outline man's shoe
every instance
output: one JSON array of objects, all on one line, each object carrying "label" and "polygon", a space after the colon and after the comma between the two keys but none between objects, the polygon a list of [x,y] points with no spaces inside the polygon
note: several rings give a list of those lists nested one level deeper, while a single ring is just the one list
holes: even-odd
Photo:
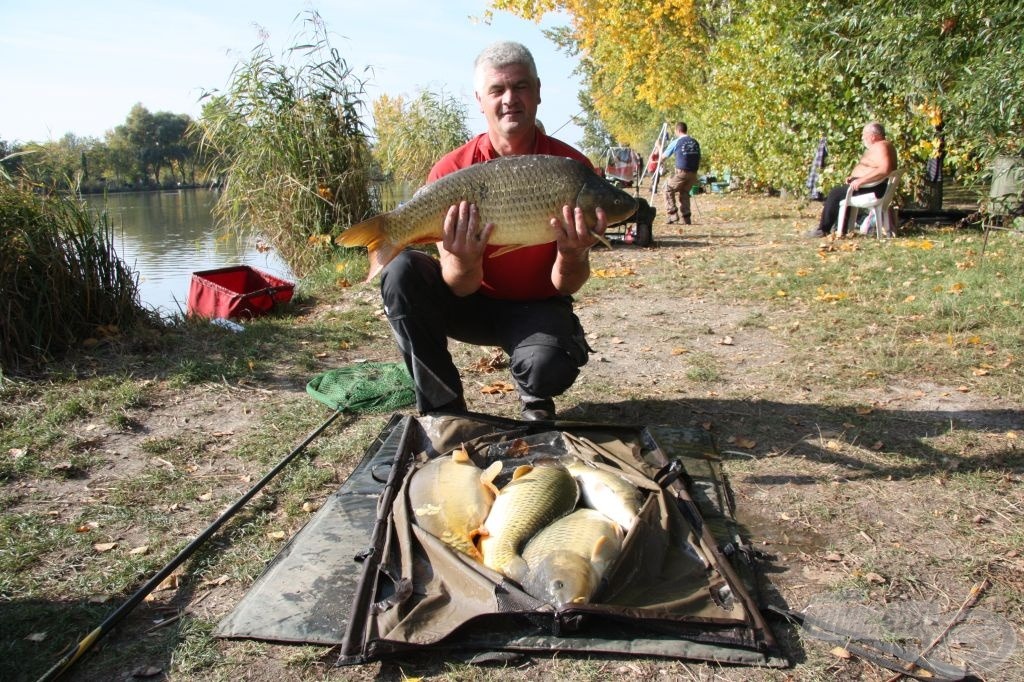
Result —
[{"label": "man's shoe", "polygon": [[553,399],[543,399],[522,403],[521,416],[524,421],[551,421],[555,419],[555,405]]},{"label": "man's shoe", "polygon": [[690,215],[684,215],[682,218],[684,224],[688,225],[692,224]]},{"label": "man's shoe", "polygon": [[827,236],[821,229],[815,229],[812,230],[805,233],[804,237],[812,239],[815,238],[823,238]]}]

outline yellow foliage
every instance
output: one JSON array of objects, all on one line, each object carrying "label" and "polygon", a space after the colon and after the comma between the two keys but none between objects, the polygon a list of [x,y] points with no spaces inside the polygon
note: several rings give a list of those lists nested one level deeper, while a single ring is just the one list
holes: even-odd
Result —
[{"label": "yellow foliage", "polygon": [[681,87],[680,74],[697,73],[705,61],[709,41],[700,26],[694,0],[612,0],[604,2],[593,0],[492,0],[490,8],[509,12],[526,19],[538,21],[548,12],[561,11],[569,15],[571,21],[570,32],[593,71],[592,93],[595,109],[614,137],[628,138],[633,131],[619,125],[615,110],[616,100],[631,99],[645,103],[655,111],[672,112],[686,109],[690,99],[698,94],[692,88]]}]

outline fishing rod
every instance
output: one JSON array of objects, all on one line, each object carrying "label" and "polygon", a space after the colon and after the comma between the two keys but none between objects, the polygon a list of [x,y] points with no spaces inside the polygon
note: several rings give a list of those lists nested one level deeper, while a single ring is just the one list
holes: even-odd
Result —
[{"label": "fishing rod", "polygon": [[105,635],[180,565],[193,554],[195,550],[207,540],[317,437],[321,433],[343,413],[343,409],[339,408],[256,484],[220,516],[123,604],[109,615],[101,624],[75,645],[69,648],[62,658],[41,677],[38,682],[48,682],[57,679],[73,666],[95,643]]}]

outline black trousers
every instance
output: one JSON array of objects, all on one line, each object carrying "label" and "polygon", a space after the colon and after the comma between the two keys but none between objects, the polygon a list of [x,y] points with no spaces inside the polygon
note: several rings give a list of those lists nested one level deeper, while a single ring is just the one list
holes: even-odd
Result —
[{"label": "black trousers", "polygon": [[[831,189],[825,199],[818,228],[826,234],[836,231],[839,211],[839,204],[845,199],[849,188],[848,183]],[[884,193],[889,180],[885,180],[878,185],[868,188],[863,188],[854,192],[854,196],[868,193],[872,193],[877,197],[881,197]]]},{"label": "black trousers", "polygon": [[448,349],[448,338],[472,344],[501,347],[510,357],[510,370],[522,396],[527,399],[548,398],[561,394],[570,387],[587,361],[589,351],[582,328],[572,308],[572,297],[560,296],[538,301],[507,301],[490,298],[479,293],[464,297],[454,295],[442,278],[440,264],[435,258],[415,250],[405,250],[385,267],[381,276],[381,291],[386,313],[399,348],[416,386],[417,406],[421,413],[440,407],[464,395],[461,378]]}]

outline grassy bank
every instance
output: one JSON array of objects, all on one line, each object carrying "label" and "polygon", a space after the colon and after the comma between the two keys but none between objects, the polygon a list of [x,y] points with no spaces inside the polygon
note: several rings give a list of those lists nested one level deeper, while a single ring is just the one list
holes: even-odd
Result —
[{"label": "grassy bank", "polygon": [[[925,226],[888,241],[860,238],[829,242],[801,239],[819,209],[774,197],[699,196],[694,226],[655,225],[656,248],[594,250],[595,276],[577,299],[595,354],[579,381],[557,404],[568,418],[690,424],[713,431],[748,527],[776,558],[767,591],[794,607],[839,587],[862,587],[869,601],[943,594],[956,603],[982,575],[990,578],[984,604],[1020,630],[1024,617],[1019,560],[1024,504],[1021,481],[1024,291],[1020,237],[994,233],[981,261],[981,233]],[[375,289],[351,274],[303,288],[283,314],[250,322],[240,335],[199,323],[104,340],[31,380],[4,380],[0,393],[0,620],[8,633],[0,644],[0,679],[34,679],[161,567],[331,413],[304,392],[306,382],[321,371],[365,360],[398,359]],[[835,659],[827,646],[790,634],[782,638],[798,665],[797,671],[753,671],[643,659],[583,661],[537,656],[532,666],[492,670],[422,659],[336,670],[328,648],[214,640],[210,633],[280,549],[342,482],[385,422],[386,416],[357,416],[329,430],[184,566],[180,576],[141,605],[78,666],[69,679],[115,679],[134,673],[175,680],[278,679],[606,679],[627,674],[641,679],[821,680],[883,677],[867,663]],[[464,374],[471,409],[515,417],[514,399],[480,390],[507,375],[488,371],[489,350],[455,345],[452,350]]]}]

